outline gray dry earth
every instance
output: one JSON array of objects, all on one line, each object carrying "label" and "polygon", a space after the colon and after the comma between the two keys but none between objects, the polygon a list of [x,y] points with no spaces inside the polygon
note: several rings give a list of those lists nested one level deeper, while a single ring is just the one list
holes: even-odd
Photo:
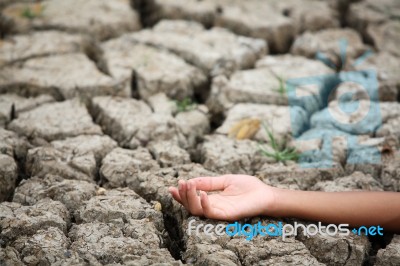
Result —
[{"label": "gray dry earth", "polygon": [[[400,75],[400,2],[396,0],[375,1],[309,0],[201,0],[37,0],[0,0],[0,187],[0,265],[323,265],[400,265],[400,235],[387,234],[380,238],[353,235],[330,237],[326,236],[277,238],[260,236],[248,242],[242,237],[190,235],[185,231],[189,221],[194,218],[195,224],[222,223],[191,216],[172,200],[167,187],[177,185],[178,180],[231,173],[255,175],[267,184],[284,188],[321,191],[400,191]],[[291,102],[281,85],[284,80],[315,76],[338,76],[346,82],[347,71],[375,70],[378,90],[371,102],[356,83],[342,82],[326,101],[328,92],[305,86],[301,92],[310,98],[307,102]],[[260,153],[256,143],[263,140],[271,150],[269,136],[261,128],[251,139],[237,140],[228,136],[233,125],[245,118],[259,119],[271,125],[277,140],[308,154],[302,162],[310,167],[304,168],[294,161],[278,162]],[[381,119],[367,120],[372,130],[367,132],[356,126],[347,126],[326,118],[328,111],[340,116],[339,105],[351,106],[351,99],[342,98],[343,93],[351,91],[362,109],[378,107]],[[335,63],[340,62],[339,40],[347,39],[347,63],[339,74],[314,57],[321,51]],[[180,111],[176,102],[189,98],[198,103],[187,111]],[[374,157],[379,152],[383,155],[379,163],[357,164],[358,159]],[[241,222],[278,223],[268,217],[255,217]],[[368,49],[374,53],[360,64],[352,65]],[[329,168],[321,169],[312,166],[332,162]],[[359,118],[356,114],[346,118],[350,122]],[[283,223],[293,224],[297,220],[283,219]],[[349,138],[358,145],[348,146]]]}]

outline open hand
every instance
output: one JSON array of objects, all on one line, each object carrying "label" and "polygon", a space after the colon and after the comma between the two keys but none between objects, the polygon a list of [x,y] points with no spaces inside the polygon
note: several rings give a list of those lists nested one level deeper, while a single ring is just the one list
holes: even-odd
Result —
[{"label": "open hand", "polygon": [[[178,184],[178,188],[170,187],[169,190],[175,200],[182,204],[192,215],[203,216],[207,218],[230,221],[238,220],[247,217],[251,217],[268,213],[268,210],[274,206],[275,196],[275,188],[269,186],[264,183],[254,176],[242,175],[225,175],[214,177],[199,177],[187,181],[180,180]],[[206,191],[220,191],[219,193],[207,195]],[[196,191],[200,191],[199,195]]]}]

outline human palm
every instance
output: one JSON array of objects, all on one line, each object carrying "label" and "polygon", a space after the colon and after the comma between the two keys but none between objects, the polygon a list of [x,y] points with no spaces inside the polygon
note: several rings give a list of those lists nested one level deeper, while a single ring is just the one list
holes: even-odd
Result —
[{"label": "human palm", "polygon": [[[182,180],[178,182],[178,188],[170,187],[169,190],[175,200],[182,204],[192,215],[203,216],[213,219],[232,221],[242,219],[242,218],[255,216],[266,213],[274,204],[275,192],[273,188],[265,184],[256,177],[245,175],[224,175],[215,177],[200,177],[192,179],[186,182]],[[206,191],[218,191],[220,192],[207,195]],[[199,195],[196,191],[200,191]]]}]

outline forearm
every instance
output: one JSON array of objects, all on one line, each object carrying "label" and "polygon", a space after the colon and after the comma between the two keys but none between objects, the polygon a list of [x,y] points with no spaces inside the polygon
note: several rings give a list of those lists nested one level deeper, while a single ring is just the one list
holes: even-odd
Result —
[{"label": "forearm", "polygon": [[277,189],[276,194],[275,207],[269,215],[277,217],[290,217],[336,224],[345,223],[354,226],[366,226],[379,225],[388,230],[400,232],[400,193],[388,192],[325,192],[297,191],[282,189]]}]

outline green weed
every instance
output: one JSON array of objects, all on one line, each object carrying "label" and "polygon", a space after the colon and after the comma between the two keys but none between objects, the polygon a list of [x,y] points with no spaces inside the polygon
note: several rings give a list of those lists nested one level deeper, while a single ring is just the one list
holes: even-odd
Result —
[{"label": "green weed", "polygon": [[[286,92],[287,92],[292,89],[292,85],[293,84],[288,82],[291,82],[286,80],[282,77],[280,77],[278,76],[277,78],[279,82],[279,87],[276,89],[274,90],[277,92],[283,97],[285,96]],[[291,86],[286,86],[288,85],[286,84],[290,84]]]},{"label": "green weed", "polygon": [[279,87],[275,90],[282,96],[284,96],[286,92],[285,80],[281,77],[277,77],[279,81]]},{"label": "green weed", "polygon": [[43,11],[43,7],[38,5],[37,5],[32,8],[28,6],[29,7],[25,7],[23,11],[21,12],[21,16],[30,20],[35,19],[33,18],[39,17],[41,16]]},{"label": "green weed", "polygon": [[187,97],[182,100],[176,100],[175,103],[176,104],[178,113],[181,112],[186,112],[194,109],[197,105],[195,102],[193,102],[191,98]]},{"label": "green weed", "polygon": [[263,143],[259,143],[259,149],[260,151],[264,156],[272,158],[279,162],[283,162],[292,160],[293,161],[297,161],[299,158],[299,153],[293,148],[286,147],[285,148],[286,144],[284,141],[280,143],[278,142],[272,132],[269,128],[264,122],[262,125],[264,129],[267,133],[270,145],[272,147],[273,151],[271,152],[266,150],[266,149],[263,145],[265,144]]}]

